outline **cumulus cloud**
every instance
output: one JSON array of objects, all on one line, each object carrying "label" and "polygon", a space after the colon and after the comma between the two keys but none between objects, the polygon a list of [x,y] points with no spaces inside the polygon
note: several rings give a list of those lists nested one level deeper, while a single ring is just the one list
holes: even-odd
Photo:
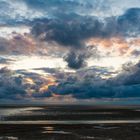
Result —
[{"label": "cumulus cloud", "polygon": [[[140,9],[138,8],[131,8],[126,11],[121,15],[108,17],[103,20],[100,20],[100,18],[95,16],[87,16],[79,15],[75,13],[57,13],[54,18],[36,19],[33,23],[32,30],[31,32],[35,38],[39,38],[41,40],[48,42],[52,44],[56,43],[59,47],[62,47],[70,51],[65,59],[66,62],[68,62],[68,66],[75,69],[81,68],[87,65],[85,65],[87,57],[86,58],[83,54],[83,49],[86,54],[89,53],[89,57],[90,56],[94,56],[91,58],[95,59],[100,58],[100,53],[98,50],[98,47],[102,47],[106,48],[107,52],[112,54],[119,55],[134,55],[134,54],[130,53],[136,51],[130,46],[135,46],[139,45],[139,30],[140,32],[139,21]],[[97,48],[97,52],[88,50],[89,46],[91,48]],[[92,44],[88,43],[89,39],[93,39]],[[132,38],[133,36],[133,41],[128,41],[128,38]],[[73,58],[71,51],[74,52],[75,56]],[[137,41],[134,41],[134,38],[137,38]],[[79,56],[79,54],[80,50],[81,52]],[[81,57],[83,59],[78,59]],[[113,49],[108,49],[108,48],[112,48]],[[91,52],[92,52],[92,55],[90,55]],[[99,54],[95,54],[98,52],[99,53]]]},{"label": "cumulus cloud", "polygon": [[140,83],[140,79],[139,81],[140,77],[139,78],[140,74],[139,76],[140,69],[140,62],[136,63],[135,65],[131,63],[128,63],[123,66],[123,70],[121,74],[117,76],[115,81],[120,81],[118,82],[121,86],[121,84],[124,85],[129,85],[127,86],[132,85],[139,85]]},{"label": "cumulus cloud", "polygon": [[[37,37],[42,35],[43,34],[43,39],[49,42],[50,41],[54,41],[61,45],[66,46],[77,47],[75,48],[83,47],[84,45],[83,41],[88,38],[93,36],[97,36],[102,33],[101,32],[103,25],[102,27],[102,23],[100,23],[96,17],[85,17],[73,14],[71,15],[64,15],[63,14],[61,19],[52,19],[35,21],[35,23],[32,29],[32,31],[33,35],[37,36]],[[65,18],[66,16],[66,19]]]},{"label": "cumulus cloud", "polygon": [[61,13],[61,18],[59,19],[43,19],[35,20],[32,29],[32,33],[34,37],[39,38],[39,39],[53,44],[53,43],[57,43],[57,44],[60,48],[64,48],[68,50],[65,52],[70,51],[67,57],[65,57],[65,61],[68,62],[68,66],[75,69],[82,68],[80,67],[86,66],[86,64],[87,54],[89,58],[91,52],[89,50],[90,47],[87,46],[85,42],[85,40],[91,37],[99,36],[101,35],[102,37],[103,29],[103,23],[102,23],[95,17],[89,17],[81,16],[74,14],[62,15]]},{"label": "cumulus cloud", "polygon": [[38,98],[48,97],[52,97],[53,95],[53,93],[47,88],[50,86],[58,84],[54,81],[56,81],[55,77],[49,75],[44,77],[45,76],[40,75],[36,73],[30,73],[26,71],[17,71],[9,70],[9,69],[5,67],[0,69],[0,98],[3,99],[19,100],[25,100],[27,97],[30,101],[31,100],[35,98],[40,99]]},{"label": "cumulus cloud", "polygon": [[[39,52],[37,53],[42,55],[45,49],[51,44],[51,46],[62,46],[67,50],[64,52],[64,49],[61,53],[66,53],[70,50],[76,52],[84,48],[86,52],[87,45],[85,41],[91,38],[99,38],[103,40],[110,40],[110,38],[124,38],[124,41],[118,42],[121,43],[120,47],[125,45],[125,48],[118,49],[121,54],[126,53],[130,45],[126,43],[125,38],[138,36],[140,28],[139,25],[139,16],[140,8],[131,8],[128,6],[129,9],[120,15],[111,16],[107,17],[101,18],[96,15],[82,15],[75,11],[70,12],[72,8],[78,9],[77,7],[81,7],[81,9],[93,7],[97,4],[98,5],[97,1],[89,1],[85,2],[81,0],[79,1],[69,1],[63,0],[55,1],[41,1],[39,0],[35,1],[29,0],[20,1],[15,3],[24,3],[27,7],[27,11],[29,11],[28,8],[40,10],[44,8],[47,12],[46,5],[47,5],[49,13],[45,16],[39,16],[39,18],[32,18],[30,25],[32,26],[31,34],[37,39],[31,37],[23,36],[18,37],[19,35],[11,40],[1,38],[0,40],[1,44],[0,49],[3,54],[6,52],[14,54],[27,54]],[[42,40],[48,42],[46,43],[50,44],[44,47],[42,43],[41,45]],[[62,11],[58,12],[57,8],[62,9]],[[111,4],[111,0],[106,3]],[[104,11],[103,6],[100,11]],[[64,4],[65,5],[70,8],[65,8]],[[55,54],[58,52],[57,50],[53,53]],[[99,1],[100,5],[104,2],[100,2]],[[94,56],[98,56],[94,53],[93,54]],[[53,12],[54,9],[57,12]],[[47,49],[51,51],[51,48]],[[62,49],[58,49],[61,52]],[[7,1],[2,1],[5,3]],[[87,60],[83,60],[84,62]],[[41,41],[37,40],[40,39]],[[8,3],[11,4],[11,2]],[[94,44],[97,45],[99,44]]]},{"label": "cumulus cloud", "polygon": [[136,37],[139,33],[139,22],[140,8],[132,8],[130,9],[129,9],[123,14],[119,16],[114,17],[104,18],[104,21],[100,20],[98,17],[94,16],[82,16],[75,14],[70,13],[68,14],[61,14],[63,13],[57,15],[57,18],[53,19],[41,19],[34,21],[34,25],[32,29],[32,33],[36,36],[40,36],[42,34],[44,35],[44,39],[47,41],[54,41],[62,45],[67,46],[73,46],[78,47],[84,45],[82,44],[84,40],[93,37],[103,37],[121,36],[130,37],[135,35]]},{"label": "cumulus cloud", "polygon": [[96,69],[94,72],[94,69],[90,70],[83,71],[79,71],[75,74],[70,75],[64,80],[58,84],[58,86],[54,86],[50,87],[52,91],[57,93],[61,95],[67,95],[67,94],[71,95],[75,98],[81,99],[81,98],[85,99],[92,98],[123,98],[140,97],[139,89],[140,89],[139,71],[140,71],[139,63],[135,64],[137,65],[130,64],[132,65],[125,66],[123,72],[116,76],[108,79],[104,79],[102,76],[107,74],[109,72],[105,71],[104,70],[104,74],[101,67],[99,70],[100,70],[100,75],[97,71]]},{"label": "cumulus cloud", "polygon": [[118,21],[117,19],[118,25],[120,27],[118,27],[121,32],[122,33],[123,33],[127,36],[138,36],[140,33],[140,23],[139,25],[140,21],[140,8],[132,8],[128,9],[122,16],[119,16]]},{"label": "cumulus cloud", "polygon": [[24,97],[26,93],[24,89],[22,88],[21,87],[21,83],[22,77],[18,77],[12,76],[10,75],[14,75],[14,73],[8,69],[7,68],[3,68],[1,69],[0,70],[0,76],[1,74],[0,79],[0,95],[1,99],[4,98],[9,99],[7,98],[14,99],[19,98],[19,99],[23,97],[23,95]]},{"label": "cumulus cloud", "polygon": [[0,95],[1,99],[23,100],[28,98],[28,100],[36,100],[53,98],[57,97],[61,99],[67,96],[71,96],[72,98],[77,100],[82,99],[90,99],[94,98],[98,99],[107,98],[125,98],[140,97],[139,91],[140,89],[140,79],[139,81],[140,64],[138,63],[134,65],[129,63],[123,66],[123,71],[119,74],[114,77],[110,78],[105,78],[103,77],[111,74],[112,73],[113,75],[113,72],[109,72],[108,69],[101,67],[93,68],[95,67],[88,68],[81,70],[79,70],[75,73],[60,71],[62,70],[52,69],[43,68],[41,69],[49,75],[43,76],[36,73],[30,73],[26,71],[12,71],[6,68],[4,68],[0,69],[0,75],[1,73],[0,82]]},{"label": "cumulus cloud", "polygon": [[68,63],[68,67],[72,68],[73,69],[78,69],[86,66],[85,57],[87,57],[83,54],[76,54],[76,53],[72,51],[73,52],[71,52],[63,59]]}]

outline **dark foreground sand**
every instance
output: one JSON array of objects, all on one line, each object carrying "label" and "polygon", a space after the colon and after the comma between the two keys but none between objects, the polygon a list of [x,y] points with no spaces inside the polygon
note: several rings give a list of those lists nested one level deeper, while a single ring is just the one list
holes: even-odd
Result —
[{"label": "dark foreground sand", "polygon": [[91,140],[89,139],[94,140],[140,140],[140,124],[110,124],[82,125],[36,125],[31,124],[25,125],[13,125],[4,124],[0,125],[0,140]]}]

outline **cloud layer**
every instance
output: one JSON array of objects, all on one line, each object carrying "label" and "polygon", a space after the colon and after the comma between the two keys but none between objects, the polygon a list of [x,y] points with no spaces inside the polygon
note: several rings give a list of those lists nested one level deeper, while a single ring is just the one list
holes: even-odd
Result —
[{"label": "cloud layer", "polygon": [[31,73],[24,71],[10,71],[9,69],[5,68],[0,69],[0,75],[1,73],[0,82],[1,87],[0,90],[0,95],[1,99],[24,100],[28,99],[31,100],[55,97],[61,98],[66,96],[70,96],[77,99],[90,99],[95,98],[99,99],[106,98],[129,98],[140,97],[140,92],[139,94],[140,86],[139,74],[140,70],[140,63],[138,63],[134,65],[128,64],[123,67],[123,71],[120,74],[115,77],[107,79],[102,78],[101,76],[111,74],[104,68],[92,68],[78,71],[75,73],[65,73],[56,69],[48,69],[46,68],[42,69],[45,73],[49,73],[54,76],[49,75],[44,77],[44,76],[35,73]]}]

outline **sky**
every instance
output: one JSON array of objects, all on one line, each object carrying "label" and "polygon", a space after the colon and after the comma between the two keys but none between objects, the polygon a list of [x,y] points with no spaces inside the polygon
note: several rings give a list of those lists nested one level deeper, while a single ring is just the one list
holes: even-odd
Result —
[{"label": "sky", "polygon": [[18,103],[59,104],[93,104],[93,103],[97,104],[110,102],[115,103],[128,101],[130,104],[132,99],[133,102],[139,104],[140,92],[140,0],[113,0],[0,0],[0,104]]}]

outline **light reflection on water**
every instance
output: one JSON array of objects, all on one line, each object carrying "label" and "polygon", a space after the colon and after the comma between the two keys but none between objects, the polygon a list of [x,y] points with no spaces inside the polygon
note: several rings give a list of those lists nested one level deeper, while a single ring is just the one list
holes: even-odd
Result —
[{"label": "light reflection on water", "polygon": [[[103,111],[98,110],[98,111],[92,109],[87,111],[80,110],[81,108],[78,110],[70,109],[72,108],[67,109],[62,107],[63,108],[58,108],[36,107],[23,107],[21,108],[0,108],[0,123],[7,123],[16,124],[16,123],[23,124],[21,123],[26,124],[30,123],[33,124],[44,124],[42,123],[48,124],[52,124],[50,123],[57,124],[68,124],[72,123],[77,124],[83,124],[88,123],[86,124],[92,123],[90,124],[103,123],[139,123],[140,121],[140,117],[139,110],[131,110],[131,114],[128,110],[128,112],[116,111],[105,110]],[[137,115],[135,116],[129,116],[133,113],[132,112],[136,113],[137,111]]]},{"label": "light reflection on water", "polygon": [[24,108],[0,108],[0,117],[1,115],[5,116],[8,115],[6,116],[11,115],[13,115],[23,113],[29,112],[27,111],[31,112],[35,110],[40,110],[43,108],[37,107],[26,107]]},{"label": "light reflection on water", "polygon": [[71,134],[72,132],[59,131],[50,131],[46,130],[48,131],[43,131],[42,133],[55,134]]},{"label": "light reflection on water", "polygon": [[8,136],[2,136],[1,135],[0,140],[18,140],[18,137]]}]

